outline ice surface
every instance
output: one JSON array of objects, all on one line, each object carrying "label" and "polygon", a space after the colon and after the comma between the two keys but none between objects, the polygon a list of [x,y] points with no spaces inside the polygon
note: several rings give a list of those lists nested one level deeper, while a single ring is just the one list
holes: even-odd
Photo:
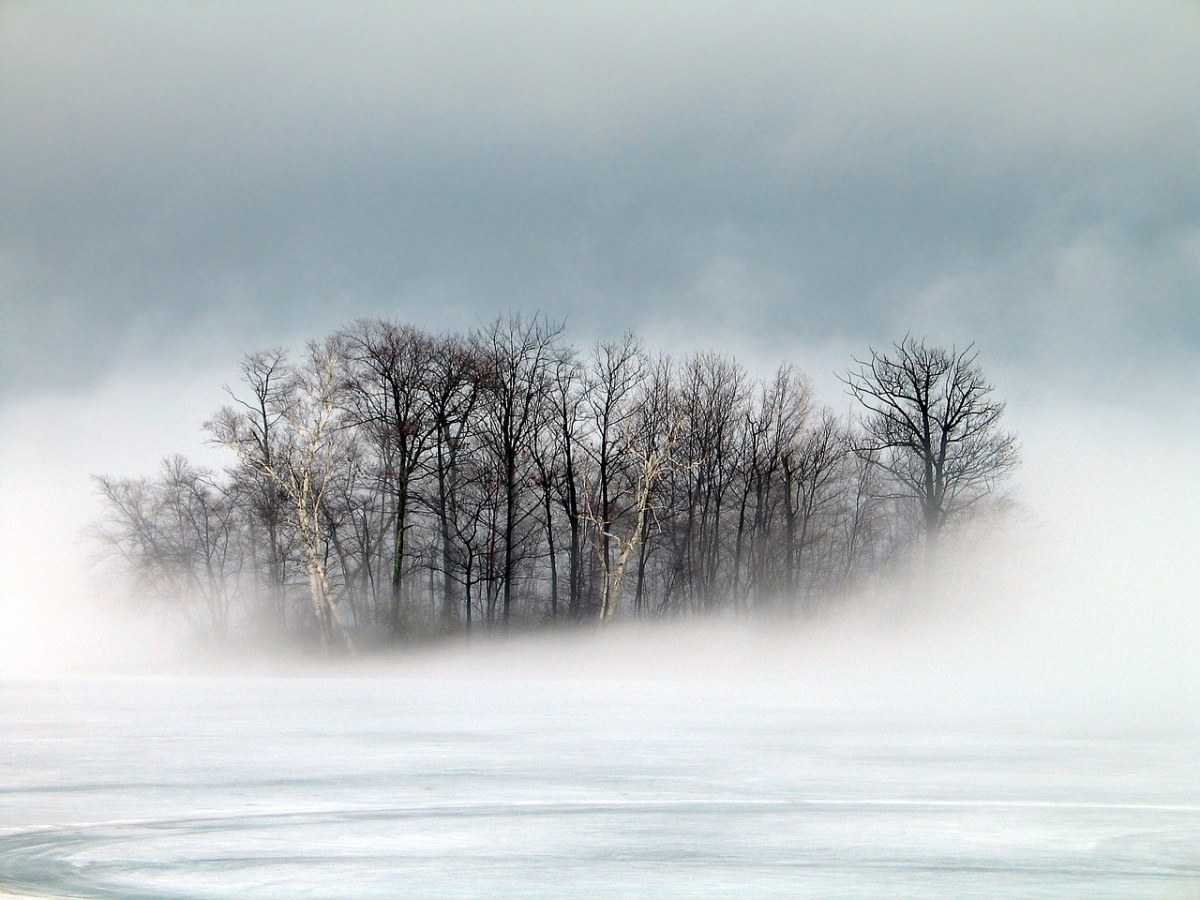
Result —
[{"label": "ice surface", "polygon": [[9,681],[0,684],[0,891],[54,896],[188,897],[533,896],[858,896],[1187,897],[1200,893],[1200,735],[1187,728],[966,711],[933,713],[806,704],[798,693],[768,681],[730,686],[658,679],[358,677],[138,677]]}]

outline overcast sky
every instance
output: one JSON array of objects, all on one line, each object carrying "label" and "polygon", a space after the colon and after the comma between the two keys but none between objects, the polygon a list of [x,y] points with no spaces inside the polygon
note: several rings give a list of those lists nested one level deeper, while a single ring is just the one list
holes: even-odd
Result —
[{"label": "overcast sky", "polygon": [[975,340],[994,364],[1080,386],[1145,368],[1200,360],[1200,7],[1197,3],[610,3],[505,4],[8,2],[0,8],[0,302],[4,305],[0,397],[79,390],[133,367],[230,365],[245,351],[317,336],[362,315],[391,315],[433,328],[468,328],[502,311],[540,311],[566,319],[577,342],[633,327],[668,347],[718,346],[806,366],[805,347],[861,348],[913,331],[947,343]]},{"label": "overcast sky", "polygon": [[[0,663],[73,656],[102,642],[107,615],[82,617],[77,599],[95,592],[80,531],[100,513],[89,473],[144,474],[169,452],[206,453],[199,432],[244,352],[319,336],[360,316],[393,316],[433,329],[468,329],[506,311],[565,317],[576,344],[635,328],[653,348],[731,350],[755,370],[788,359],[846,404],[833,373],[866,348],[913,332],[944,344],[976,341],[1023,443],[1020,496],[1068,541],[1063,582],[1080,585],[1081,605],[1048,633],[1068,636],[1093,616],[1095,572],[1108,572],[1106,614],[1117,647],[1135,622],[1147,623],[1147,647],[1166,646],[1155,622],[1182,633],[1178,608],[1151,617],[1145,591],[1179,604],[1200,575],[1193,564],[1200,490],[1194,438],[1200,346],[1200,4],[1192,2],[694,3],[5,2],[0,3],[0,590]],[[128,652],[121,626],[108,626],[113,653]]]}]

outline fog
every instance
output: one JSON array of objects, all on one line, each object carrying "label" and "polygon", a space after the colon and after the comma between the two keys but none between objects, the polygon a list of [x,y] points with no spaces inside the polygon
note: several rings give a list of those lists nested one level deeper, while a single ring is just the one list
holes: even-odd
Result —
[{"label": "fog", "polygon": [[[213,398],[184,377],[146,390],[135,380],[99,385],[88,397],[6,411],[5,471],[22,471],[21,487],[4,496],[6,594],[0,715],[7,724],[0,764],[7,803],[0,806],[0,888],[27,896],[472,896],[743,896],[1188,896],[1197,885],[1200,615],[1195,602],[1198,470],[1185,416],[1026,401],[1011,410],[1025,453],[1010,521],[956,545],[936,592],[916,595],[902,583],[845,599],[824,615],[795,621],[675,620],[406,648],[387,658],[222,657],[187,646],[161,618],[131,611],[81,567],[89,551],[71,538],[98,509],[85,474],[89,466],[135,474],[195,436],[193,408]],[[187,396],[183,411],[152,401]]]},{"label": "fog", "polygon": [[[0,223],[7,238],[0,254],[0,403],[4,590],[1,669],[21,674],[189,665],[172,627],[152,610],[129,613],[92,568],[84,531],[100,512],[89,475],[141,476],[171,452],[226,465],[199,433],[245,351],[300,343],[363,316],[397,317],[429,330],[472,328],[507,310],[565,318],[582,344],[635,328],[653,349],[731,351],[756,374],[787,360],[809,373],[819,400],[848,409],[836,378],[854,356],[910,332],[944,344],[975,342],[1023,445],[1024,465],[1012,487],[1022,512],[1010,535],[878,630],[876,648],[980,670],[975,688],[995,692],[1062,680],[1076,690],[1165,699],[1183,690],[1171,667],[1188,665],[1196,517],[1195,453],[1188,438],[1200,337],[1194,95],[1200,15],[1187,3],[1081,6],[1065,3],[912,4],[900,11],[873,4],[754,5],[750,10],[665,3],[608,8],[533,4],[452,10],[437,4],[352,4],[291,15],[271,2],[224,7],[14,3],[0,12]],[[797,660],[850,658],[888,599],[861,598],[829,620],[796,626]],[[625,630],[569,639],[581,655],[645,655]],[[681,645],[723,640],[738,624],[667,623]],[[983,660],[1026,677],[989,677]],[[975,653],[964,638],[974,631],[989,640]],[[491,651],[538,657],[536,646]]]},{"label": "fog", "polygon": [[[945,570],[931,593],[903,580],[830,603],[825,612],[791,621],[689,618],[496,639],[478,635],[468,646],[455,641],[405,648],[379,659],[325,661],[196,649],[167,612],[124,596],[121,581],[94,564],[99,549],[86,530],[102,513],[90,474],[138,475],[152,470],[160,457],[180,450],[216,468],[231,461],[205,442],[197,424],[225,397],[220,387],[230,371],[217,368],[133,373],[100,383],[87,393],[6,405],[3,471],[11,473],[3,499],[5,591],[3,673],[19,677],[106,673],[251,673],[381,675],[435,679],[591,679],[689,681],[723,690],[767,680],[807,702],[919,709],[1030,709],[1194,722],[1200,713],[1200,609],[1195,601],[1200,475],[1185,408],[1105,406],[1045,391],[1040,397],[1019,394],[1008,415],[1021,440],[1023,464],[1009,491],[1016,504],[1007,518],[970,532],[947,548]],[[813,381],[826,400],[845,403],[832,376]]]},{"label": "fog", "polygon": [[[1200,880],[1200,457],[1193,432],[1200,417],[1200,193],[1196,176],[1199,11],[1189,3],[438,4],[92,4],[13,1],[0,5],[0,714],[0,893],[143,896],[450,895],[676,894],[814,896],[1185,896]],[[756,377],[787,361],[807,373],[816,399],[849,416],[851,403],[838,379],[856,356],[910,334],[944,346],[974,344],[1021,446],[1007,516],[948,539],[933,588],[898,571],[796,619],[690,617],[444,640],[351,657],[195,645],[170,612],[131,596],[106,570],[88,533],[103,511],[91,476],[142,477],[175,452],[219,470],[234,460],[204,441],[200,424],[225,402],[242,353],[303,342],[374,315],[462,333],[507,312],[565,320],[578,347],[634,329],[652,351],[733,353]]]}]

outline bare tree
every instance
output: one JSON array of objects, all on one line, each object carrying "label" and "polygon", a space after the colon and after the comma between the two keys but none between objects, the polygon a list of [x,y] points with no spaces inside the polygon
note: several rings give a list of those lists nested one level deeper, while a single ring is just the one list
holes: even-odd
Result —
[{"label": "bare tree", "polygon": [[[560,352],[553,362],[550,373],[549,407],[545,423],[550,435],[547,460],[541,467],[549,481],[567,524],[568,586],[568,611],[572,618],[581,616],[583,601],[583,532],[586,515],[585,478],[584,422],[585,388],[584,368],[570,348]],[[552,591],[555,606],[557,591]]]},{"label": "bare tree", "polygon": [[783,468],[785,491],[785,516],[787,524],[786,553],[786,581],[791,603],[811,597],[816,579],[816,565],[810,566],[810,575],[802,590],[799,579],[805,563],[805,555],[821,537],[819,517],[823,510],[838,499],[840,488],[839,469],[848,451],[846,431],[828,410],[823,410],[814,423],[802,432],[784,455]]},{"label": "bare tree", "polygon": [[411,508],[415,497],[414,480],[435,439],[437,423],[432,411],[429,379],[435,344],[430,338],[413,327],[385,321],[361,321],[340,335],[353,373],[347,392],[355,424],[371,433],[374,445],[380,448],[383,486],[393,499],[391,546],[390,599],[386,621],[394,638],[401,634],[406,545]]},{"label": "bare tree", "polygon": [[723,600],[719,582],[725,554],[726,508],[738,461],[735,451],[739,442],[738,431],[746,420],[750,393],[745,370],[734,359],[711,352],[694,354],[684,361],[680,371],[679,398],[684,419],[679,452],[682,473],[687,473],[681,512],[684,520],[677,525],[676,564],[681,576],[678,587],[690,594],[690,600],[706,607],[714,606]]},{"label": "bare tree", "polygon": [[380,516],[380,498],[374,468],[366,458],[362,442],[350,439],[345,442],[346,456],[336,470],[321,507],[327,546],[336,560],[342,594],[348,606],[355,626],[361,627],[370,613],[380,611],[375,571],[385,553],[388,534],[384,526],[387,516]]},{"label": "bare tree", "polygon": [[1015,436],[998,428],[1005,404],[993,398],[993,386],[982,373],[973,344],[963,350],[938,348],[908,335],[885,354],[871,349],[868,360],[855,359],[856,366],[842,378],[851,393],[864,409],[861,438],[855,450],[891,476],[901,495],[915,501],[920,515],[928,565],[933,565],[938,539],[947,522],[990,494],[1018,462]]},{"label": "bare tree", "polygon": [[[599,616],[602,621],[616,614],[626,569],[632,552],[644,543],[654,510],[652,504],[655,489],[677,464],[676,453],[683,427],[683,417],[670,382],[670,361],[664,357],[653,367],[630,406],[631,412],[620,417],[617,424],[618,445],[631,463],[624,492],[628,508],[623,533],[611,531],[615,523],[610,519],[598,524],[606,543],[615,539],[615,560],[603,569],[604,580]],[[650,366],[642,364],[640,372]]]},{"label": "bare tree", "polygon": [[[436,339],[425,380],[429,391],[429,410],[433,426],[434,444],[432,458],[433,486],[425,501],[436,517],[442,579],[441,625],[445,628],[455,625],[457,603],[454,589],[455,577],[456,537],[475,534],[475,526],[464,533],[459,527],[459,505],[462,458],[471,441],[483,376],[480,356],[473,344],[457,336]],[[466,625],[471,625],[470,572],[464,586],[463,608],[466,614]],[[466,558],[473,565],[476,556],[473,545]],[[459,543],[456,550],[464,549]]]},{"label": "bare tree", "polygon": [[245,558],[245,549],[238,537],[237,504],[229,489],[217,484],[212,474],[177,455],[164,459],[157,479],[121,479],[98,475],[96,480],[107,508],[107,517],[96,533],[109,553],[119,559],[144,592],[179,609],[197,634],[220,641],[228,635],[230,615]]},{"label": "bare tree", "polygon": [[[739,594],[737,578],[744,543],[748,562],[745,583],[746,594],[753,593],[756,603],[769,600],[785,584],[791,586],[791,571],[794,561],[790,537],[794,523],[790,501],[790,463],[811,405],[806,381],[789,366],[781,366],[771,380],[762,385],[757,403],[747,413],[738,455],[740,459],[741,498],[733,564],[733,591],[736,598]],[[780,536],[776,533],[781,521],[785,530],[783,558],[787,561],[787,575],[780,575],[779,552]]]},{"label": "bare tree", "polygon": [[540,432],[547,413],[551,366],[562,329],[539,316],[527,320],[517,316],[495,321],[476,338],[486,372],[483,435],[500,473],[504,497],[502,532],[500,536],[503,558],[501,574],[503,624],[507,627],[511,614],[515,570],[522,536],[521,524],[535,511],[523,503],[525,485],[537,479],[531,472],[531,443]]},{"label": "bare tree", "polygon": [[233,476],[249,508],[253,527],[251,543],[265,558],[265,579],[268,614],[284,632],[287,628],[286,590],[289,535],[285,535],[286,525],[286,496],[275,481],[264,474],[264,468],[274,464],[280,435],[284,427],[280,422],[282,401],[290,371],[284,349],[274,348],[246,356],[241,363],[242,381],[247,394],[237,400],[243,433],[247,440],[242,450],[260,461],[260,465],[244,465]]},{"label": "bare tree", "polygon": [[207,426],[216,440],[234,450],[243,464],[265,476],[283,492],[287,499],[292,520],[302,543],[308,574],[312,607],[323,647],[328,648],[335,630],[340,633],[348,648],[353,645],[348,634],[340,627],[325,563],[324,505],[337,471],[349,455],[346,444],[350,436],[341,420],[340,407],[345,378],[336,340],[310,344],[305,365],[291,369],[284,387],[273,397],[269,411],[284,428],[274,452],[268,456],[262,452],[262,436],[257,429],[254,404],[238,400],[242,408],[225,407]]},{"label": "bare tree", "polygon": [[590,439],[582,444],[593,464],[595,484],[587,496],[589,517],[595,526],[597,552],[603,587],[600,615],[604,618],[611,614],[610,596],[614,575],[613,530],[619,481],[626,475],[622,470],[628,465],[635,466],[644,460],[633,461],[630,442],[634,430],[628,426],[640,407],[636,392],[646,363],[639,343],[631,332],[627,332],[619,342],[599,342],[593,350],[584,395]]}]

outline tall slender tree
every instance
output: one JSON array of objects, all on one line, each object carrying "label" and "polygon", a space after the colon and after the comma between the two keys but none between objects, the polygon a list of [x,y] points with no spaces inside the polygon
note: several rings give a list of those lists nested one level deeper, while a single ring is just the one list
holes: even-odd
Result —
[{"label": "tall slender tree", "polygon": [[323,506],[338,469],[348,455],[346,443],[350,438],[341,411],[346,378],[336,339],[311,343],[305,364],[291,368],[284,385],[274,397],[268,411],[275,421],[284,426],[277,446],[270,456],[263,454],[261,436],[246,404],[240,409],[226,406],[208,426],[215,439],[235,451],[244,465],[268,478],[286,497],[291,518],[302,545],[309,583],[311,604],[323,648],[330,649],[335,633],[349,646],[353,642],[340,624],[327,572]]},{"label": "tall slender tree", "polygon": [[502,554],[501,579],[503,625],[507,627],[510,622],[516,570],[523,535],[520,527],[534,510],[523,504],[526,483],[532,476],[531,442],[540,434],[547,413],[551,367],[563,328],[538,315],[529,319],[515,316],[495,321],[476,337],[476,343],[483,360],[484,373],[483,438],[494,459],[501,479],[504,501],[502,529],[499,539]]},{"label": "tall slender tree", "polygon": [[355,424],[367,430],[381,453],[381,485],[392,500],[390,591],[386,622],[393,637],[399,636],[403,627],[404,583],[408,530],[419,471],[436,440],[437,421],[433,413],[433,399],[429,377],[433,361],[435,344],[428,336],[412,327],[383,320],[361,321],[339,335],[350,370],[346,393]]}]

